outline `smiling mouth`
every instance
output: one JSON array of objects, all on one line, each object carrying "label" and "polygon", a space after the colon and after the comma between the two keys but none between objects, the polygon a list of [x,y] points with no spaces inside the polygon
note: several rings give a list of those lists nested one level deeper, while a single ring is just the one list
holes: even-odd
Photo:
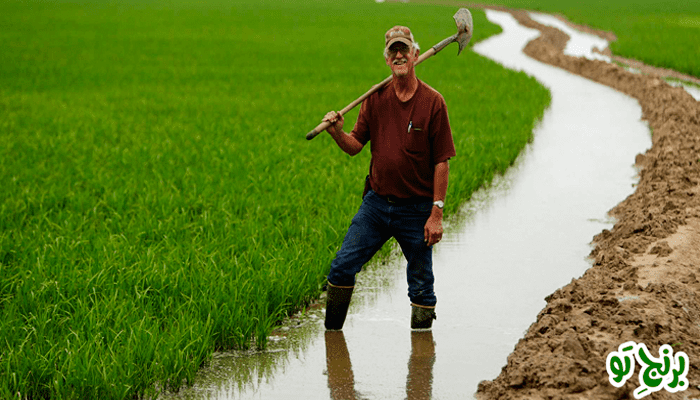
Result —
[{"label": "smiling mouth", "polygon": [[398,60],[394,60],[393,63],[395,65],[403,65],[407,63],[407,60],[405,59],[402,59]]}]

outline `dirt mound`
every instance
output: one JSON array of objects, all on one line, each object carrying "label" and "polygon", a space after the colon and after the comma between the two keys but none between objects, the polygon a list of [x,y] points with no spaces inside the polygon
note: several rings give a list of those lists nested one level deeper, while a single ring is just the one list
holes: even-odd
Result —
[{"label": "dirt mound", "polygon": [[595,263],[582,277],[561,288],[546,298],[547,304],[508,358],[507,364],[495,380],[480,382],[477,396],[488,399],[633,399],[633,392],[639,385],[640,364],[624,386],[617,388],[610,383],[606,369],[606,356],[625,342],[645,343],[652,355],[658,356],[662,344],[672,345],[673,351],[687,353],[690,366],[687,376],[689,389],[676,393],[660,390],[647,398],[668,399],[700,397],[700,294],[700,114],[700,104],[682,89],[672,87],[654,74],[635,74],[618,65],[567,56],[562,53],[569,36],[559,30],[533,22],[525,11],[501,10],[511,12],[521,24],[542,31],[542,36],[528,44],[524,52],[536,59],[609,86],[638,99],[644,116],[653,132],[652,148],[634,160],[640,169],[640,180],[635,192],[610,211],[617,221],[612,230],[605,230],[594,238],[595,248],[591,254]]}]

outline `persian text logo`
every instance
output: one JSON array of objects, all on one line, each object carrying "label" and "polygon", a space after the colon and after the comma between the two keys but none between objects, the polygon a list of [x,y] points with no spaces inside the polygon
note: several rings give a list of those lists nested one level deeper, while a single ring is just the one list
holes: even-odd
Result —
[{"label": "persian text logo", "polygon": [[651,393],[664,389],[673,393],[688,389],[688,382],[686,376],[689,370],[689,363],[688,356],[683,352],[677,352],[674,357],[672,346],[666,344],[661,346],[658,358],[652,356],[645,344],[631,341],[619,345],[618,350],[607,354],[606,367],[610,383],[616,387],[622,387],[635,371],[635,358],[641,367],[639,378],[640,386],[633,392],[635,399],[640,399]]}]

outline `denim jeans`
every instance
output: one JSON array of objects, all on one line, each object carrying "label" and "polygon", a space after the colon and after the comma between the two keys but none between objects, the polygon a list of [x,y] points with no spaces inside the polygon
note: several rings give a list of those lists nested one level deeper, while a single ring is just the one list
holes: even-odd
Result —
[{"label": "denim jeans", "polygon": [[428,246],[424,241],[424,226],[432,211],[432,200],[410,205],[398,205],[388,202],[371,190],[365,196],[359,210],[352,220],[341,247],[331,265],[330,271],[327,277],[329,283],[338,286],[354,286],[356,274],[360,272],[364,264],[370,260],[386,241],[393,237],[397,240],[407,261],[408,295],[412,303],[425,306],[435,306],[437,301],[434,291],[434,278],[432,268],[432,246]]}]

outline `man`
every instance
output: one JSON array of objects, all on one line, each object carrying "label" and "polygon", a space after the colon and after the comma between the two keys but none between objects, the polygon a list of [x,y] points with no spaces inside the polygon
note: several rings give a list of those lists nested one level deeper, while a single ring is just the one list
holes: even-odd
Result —
[{"label": "man", "polygon": [[443,232],[442,222],[444,202],[448,184],[448,159],[456,156],[444,98],[436,91],[416,78],[414,67],[420,50],[409,28],[397,25],[385,33],[385,62],[392,69],[393,81],[363,101],[355,128],[349,135],[343,131],[344,118],[331,110],[323,119],[333,124],[326,129],[341,149],[351,156],[359,153],[367,142],[371,142],[372,157],[362,205],[353,219],[340,249],[332,263],[329,274],[325,325],[328,330],[342,330],[355,282],[355,276],[390,237],[396,238],[407,261],[408,294],[412,304],[411,329],[431,329],[437,300],[433,290],[432,246],[441,240]]}]

